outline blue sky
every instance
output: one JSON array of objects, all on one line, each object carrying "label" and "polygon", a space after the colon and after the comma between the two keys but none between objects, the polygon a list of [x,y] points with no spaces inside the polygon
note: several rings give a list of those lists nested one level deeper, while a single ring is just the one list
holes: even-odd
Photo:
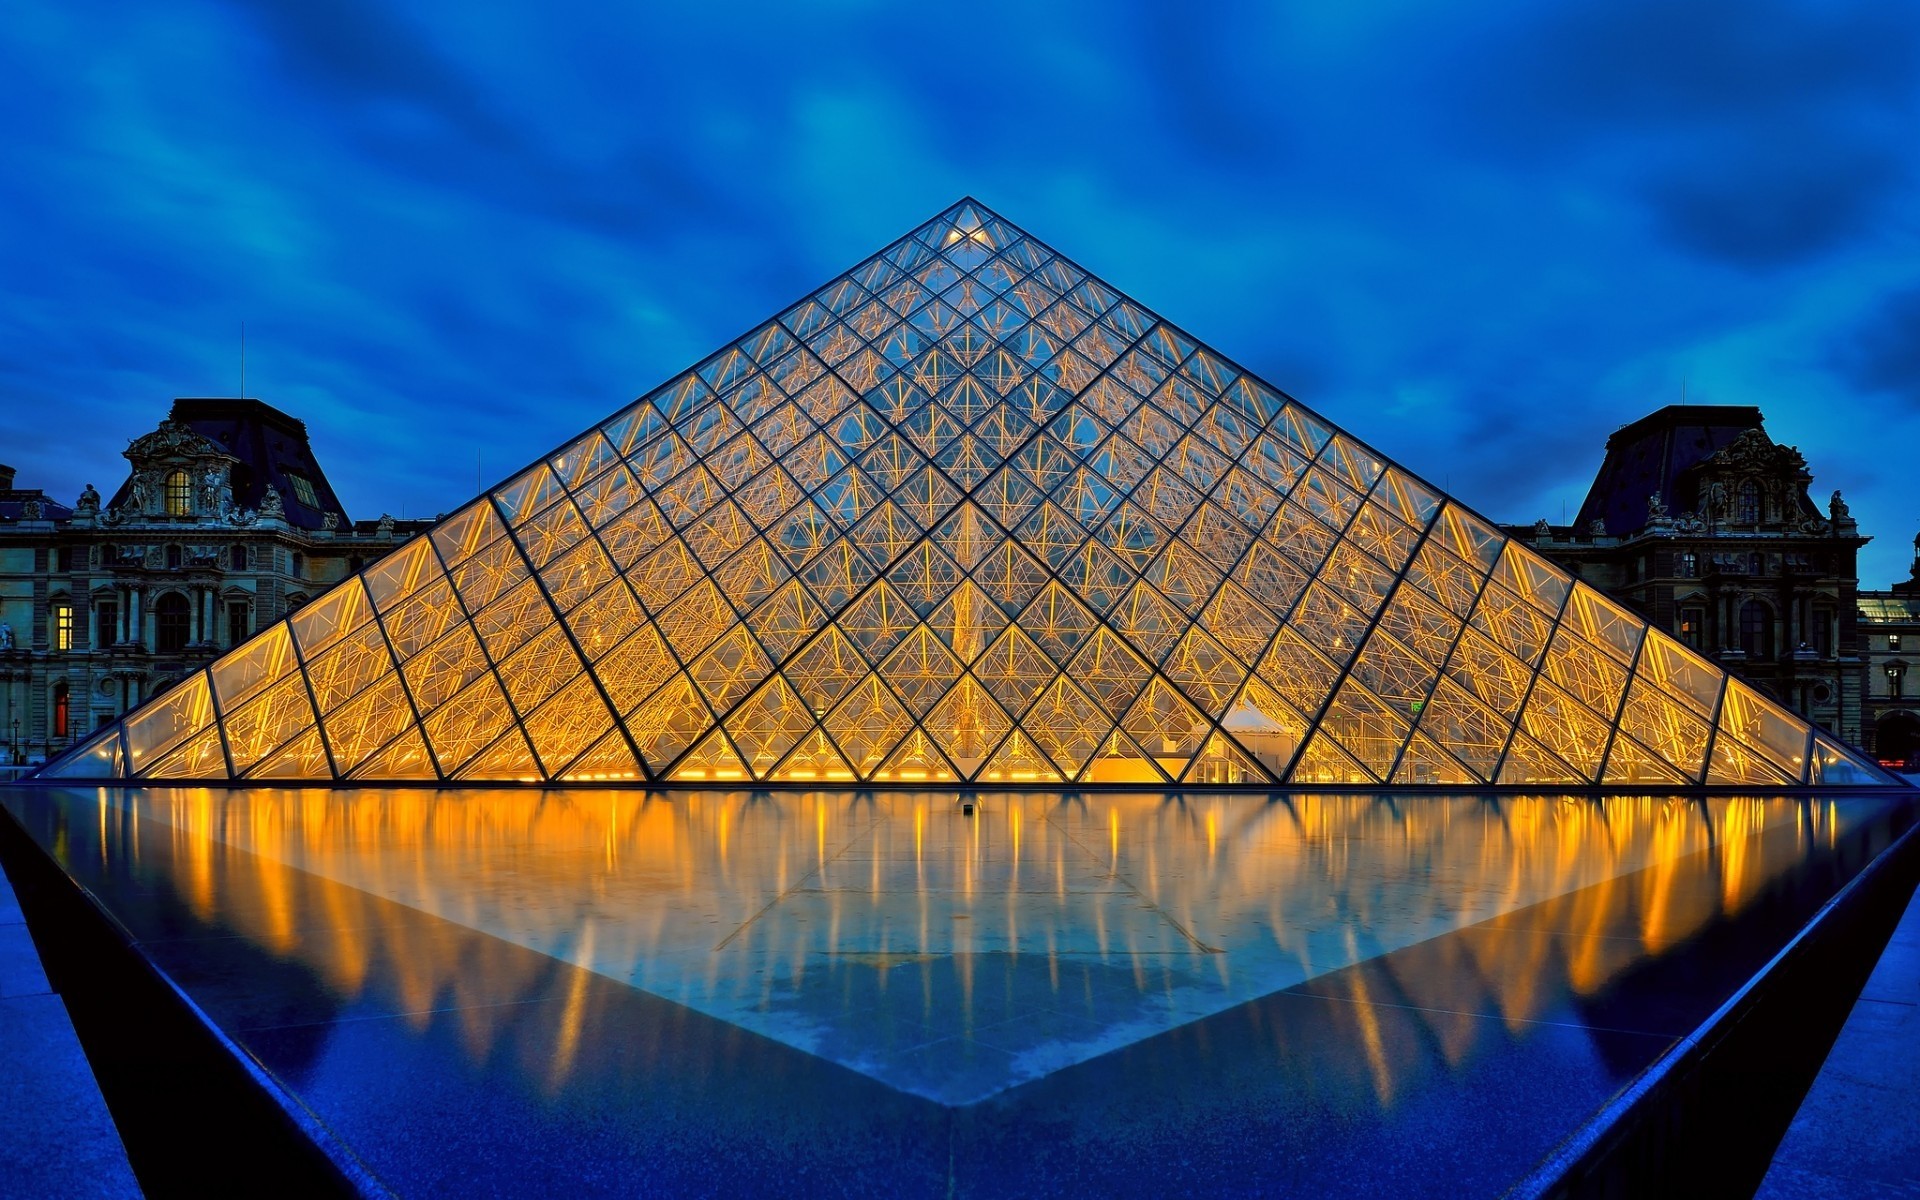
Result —
[{"label": "blue sky", "polygon": [[1558,519],[1578,507],[1612,428],[1678,399],[1760,405],[1775,437],[1807,452],[1818,498],[1841,487],[1874,542],[1861,561],[1870,586],[1905,576],[1920,512],[1912,449],[1920,444],[1920,4],[1831,0],[1572,0],[1484,3],[705,6],[503,5],[178,0],[164,5],[30,1],[0,31],[9,98],[0,112],[0,459],[63,499],[122,478],[124,440],[152,428],[173,396],[237,392],[240,322],[247,322],[247,391],[300,416],[353,516],[432,514],[473,494],[476,453],[488,483],[627,401],[967,193],[1392,456],[1501,520]]}]

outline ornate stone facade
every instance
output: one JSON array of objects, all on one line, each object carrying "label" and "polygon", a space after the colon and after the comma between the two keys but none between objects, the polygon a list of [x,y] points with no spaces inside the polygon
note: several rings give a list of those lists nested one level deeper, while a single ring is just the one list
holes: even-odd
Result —
[{"label": "ornate stone facade", "polygon": [[1573,524],[1503,527],[1771,696],[1856,745],[1866,744],[1871,722],[1863,719],[1868,673],[1859,625],[1857,551],[1866,542],[1839,491],[1833,491],[1823,512],[1808,495],[1812,477],[1803,454],[1768,437],[1760,411],[1750,406],[1687,405],[1664,408],[1615,432],[1591,490]]},{"label": "ornate stone facade", "polygon": [[[13,489],[12,470],[0,467],[0,763],[42,762],[398,545],[430,521],[348,522],[311,451],[303,424],[255,400],[180,400],[159,427],[128,444],[129,474],[107,503],[90,482],[70,508],[35,489]],[[290,481],[304,495],[289,505],[275,480]]]},{"label": "ornate stone facade", "polygon": [[1920,536],[1916,536],[1910,577],[1883,591],[1862,592],[1859,597],[1859,618],[1863,654],[1867,664],[1863,746],[1885,765],[1920,772]]}]

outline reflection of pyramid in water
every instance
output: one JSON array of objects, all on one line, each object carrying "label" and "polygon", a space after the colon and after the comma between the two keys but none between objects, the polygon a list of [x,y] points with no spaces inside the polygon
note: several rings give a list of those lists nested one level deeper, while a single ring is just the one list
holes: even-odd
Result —
[{"label": "reflection of pyramid in water", "polygon": [[1771,785],[1892,781],[1839,745],[974,203],[964,202],[94,737],[44,773],[69,778],[316,780],[640,780],[1031,784],[1144,783]]}]

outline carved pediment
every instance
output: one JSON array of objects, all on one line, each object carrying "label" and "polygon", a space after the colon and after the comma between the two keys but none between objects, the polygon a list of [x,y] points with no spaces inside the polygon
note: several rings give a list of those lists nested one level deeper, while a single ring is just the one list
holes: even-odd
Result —
[{"label": "carved pediment", "polygon": [[137,466],[144,461],[159,459],[187,460],[216,458],[235,463],[239,460],[210,439],[175,421],[164,419],[155,431],[131,441],[123,454]]},{"label": "carved pediment", "polygon": [[1732,442],[1702,462],[1701,468],[1709,472],[1727,474],[1746,474],[1797,477],[1808,473],[1804,457],[1796,448],[1773,443],[1763,430],[1755,428],[1744,431]]}]

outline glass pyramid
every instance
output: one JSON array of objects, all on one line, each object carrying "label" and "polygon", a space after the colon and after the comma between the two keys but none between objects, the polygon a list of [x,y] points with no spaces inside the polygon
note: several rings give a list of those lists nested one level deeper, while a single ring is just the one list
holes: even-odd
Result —
[{"label": "glass pyramid", "polygon": [[1896,782],[1872,765],[970,199],[941,215],[45,767],[43,777],[271,781],[637,781],[1025,785],[1781,785]]}]

